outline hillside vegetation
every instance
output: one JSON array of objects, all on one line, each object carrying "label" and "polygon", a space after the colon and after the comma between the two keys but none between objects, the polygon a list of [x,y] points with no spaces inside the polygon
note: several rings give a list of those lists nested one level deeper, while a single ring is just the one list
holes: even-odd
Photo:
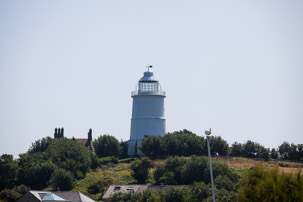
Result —
[{"label": "hillside vegetation", "polygon": [[[209,169],[208,161],[206,157],[206,139],[186,130],[166,134],[162,137],[158,136],[147,136],[143,139],[141,150],[150,158],[127,158],[127,142],[120,142],[111,135],[100,135],[93,143],[97,153],[92,153],[75,140],[63,138],[53,139],[49,137],[34,142],[29,150],[17,159],[13,159],[12,155],[4,154],[0,157],[0,200],[5,201],[13,201],[30,189],[43,190],[78,190],[97,200],[101,200],[102,196],[110,184],[130,184],[141,183],[171,185],[189,185],[191,186],[175,189],[173,188],[164,193],[160,193],[122,194],[112,197],[117,201],[153,201],[175,201],[174,195],[181,201],[207,201],[211,200],[210,188]],[[229,146],[227,142],[220,137],[211,137],[210,140],[213,162],[217,201],[245,201],[249,199],[254,202],[261,197],[266,197],[272,201],[283,200],[288,197],[296,201],[303,201],[299,193],[303,193],[301,170],[303,153],[302,144],[295,145],[285,142],[275,149],[266,148],[258,143],[248,141],[242,144],[236,143]],[[271,193],[271,196],[256,196],[248,191],[256,189],[256,182],[260,183],[261,188],[270,190],[262,194]],[[285,190],[291,187],[292,191],[280,193],[279,185]],[[251,186],[250,190],[242,188]],[[255,177],[246,178],[251,175]]]}]

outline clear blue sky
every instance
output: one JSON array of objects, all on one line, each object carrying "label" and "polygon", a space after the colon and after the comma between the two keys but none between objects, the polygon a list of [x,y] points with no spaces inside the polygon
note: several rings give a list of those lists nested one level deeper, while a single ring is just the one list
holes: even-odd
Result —
[{"label": "clear blue sky", "polygon": [[132,100],[130,95],[149,63],[154,65],[153,71],[167,94],[165,102],[168,133],[185,128],[203,136],[205,130],[212,126],[214,135],[220,135],[230,143],[251,140],[258,142],[267,147],[276,147],[286,140],[291,143],[303,143],[303,3],[302,0],[200,1],[78,1],[74,0],[58,1],[28,1],[1,0],[0,8],[0,154],[9,153],[16,155],[26,152],[32,142],[46,136],[53,136],[55,127],[65,127],[65,137],[86,137],[88,130],[92,127],[94,139],[101,134],[109,134],[124,140],[129,140]]}]

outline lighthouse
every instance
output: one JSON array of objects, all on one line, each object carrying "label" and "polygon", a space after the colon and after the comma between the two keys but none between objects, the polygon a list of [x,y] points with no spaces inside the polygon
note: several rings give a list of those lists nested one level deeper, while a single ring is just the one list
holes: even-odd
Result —
[{"label": "lighthouse", "polygon": [[148,70],[144,73],[143,77],[139,81],[136,90],[131,93],[131,97],[133,98],[132,113],[131,123],[130,138],[128,142],[128,156],[139,155],[143,155],[139,148],[141,144],[141,142],[145,135],[152,135],[163,136],[166,131],[166,123],[164,105],[165,92],[161,90],[160,82],[154,78],[154,74],[150,70],[151,66],[147,66]]}]

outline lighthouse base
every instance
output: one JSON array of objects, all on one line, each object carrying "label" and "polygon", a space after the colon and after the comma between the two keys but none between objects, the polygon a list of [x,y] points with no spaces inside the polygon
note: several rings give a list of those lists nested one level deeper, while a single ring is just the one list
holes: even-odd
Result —
[{"label": "lighthouse base", "polygon": [[140,139],[132,139],[134,140],[129,140],[128,143],[128,156],[144,156],[144,155],[140,149],[139,149],[141,145],[141,141],[143,140]]}]

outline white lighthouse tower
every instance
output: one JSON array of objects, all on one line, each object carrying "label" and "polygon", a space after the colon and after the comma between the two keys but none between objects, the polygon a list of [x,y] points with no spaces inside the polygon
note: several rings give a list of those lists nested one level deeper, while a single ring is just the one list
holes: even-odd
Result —
[{"label": "white lighthouse tower", "polygon": [[139,80],[136,90],[132,92],[133,103],[131,124],[130,139],[128,143],[128,155],[132,156],[135,155],[143,155],[139,148],[142,140],[145,135],[158,135],[163,136],[166,131],[166,122],[164,110],[164,104],[165,92],[161,91],[161,87],[159,82],[153,77],[153,72],[149,71],[152,66],[148,66],[148,71],[144,72],[144,76]]}]

